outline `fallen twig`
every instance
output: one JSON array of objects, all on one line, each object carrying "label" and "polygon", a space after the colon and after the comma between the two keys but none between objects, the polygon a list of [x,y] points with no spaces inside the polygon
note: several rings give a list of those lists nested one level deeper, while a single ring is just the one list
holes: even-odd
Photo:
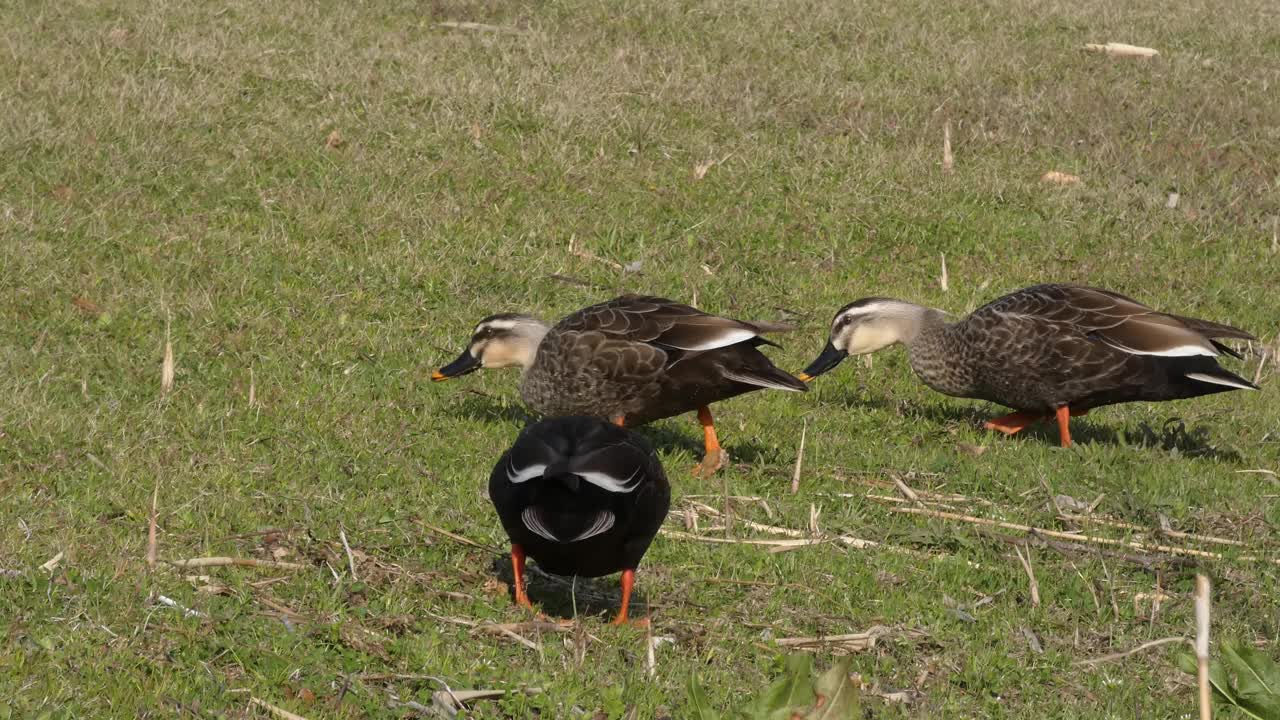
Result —
[{"label": "fallen twig", "polygon": [[807,417],[802,422],[802,431],[791,483],[791,495],[798,493],[805,447],[806,436],[807,432]]},{"label": "fallen twig", "polygon": [[1117,57],[1151,58],[1159,55],[1158,51],[1152,48],[1131,45],[1124,43],[1109,42],[1104,44],[1088,43],[1083,47],[1087,51],[1101,53]]},{"label": "fallen twig", "polygon": [[[1015,552],[1022,566],[1029,578],[1030,592],[1030,598],[1033,607],[1039,607],[1040,603],[1039,588],[1031,562],[1031,556],[1030,547],[1025,545],[1014,545]],[[1026,547],[1025,557],[1022,548]]]},{"label": "fallen twig", "polygon": [[433,700],[438,703],[446,704],[454,709],[462,709],[464,703],[476,700],[499,698],[510,693],[539,694],[543,692],[542,688],[531,687],[512,690],[467,690],[437,691],[433,693]]},{"label": "fallen twig", "polygon": [[489,550],[495,549],[462,536],[421,521],[417,522],[429,531],[448,538],[460,543],[474,547]]},{"label": "fallen twig", "polygon": [[210,557],[164,561],[175,567],[187,569],[201,567],[233,566],[263,568],[291,569],[296,570],[306,569],[310,566],[296,563],[272,560],[262,560],[250,558],[219,557]]},{"label": "fallen twig", "polygon": [[348,560],[350,574],[353,582],[358,582],[358,578],[356,570],[355,559],[347,539],[344,528],[340,528],[340,538]]},{"label": "fallen twig", "polygon": [[284,720],[307,720],[306,718],[268,703],[255,697],[250,696],[250,704],[264,708],[273,715]]},{"label": "fallen twig", "polygon": [[181,611],[185,617],[209,617],[206,613],[196,610],[187,607],[166,596],[157,594],[155,597],[157,601],[164,605]]},{"label": "fallen twig", "polygon": [[[1222,560],[1227,558],[1223,554],[1194,549],[1155,544],[1150,544],[1057,531],[1020,524],[924,508],[902,507],[890,507],[890,511],[922,515],[957,521],[1006,529],[1081,542],[1123,547],[1150,552],[1160,552],[1173,555],[1182,555]],[[1280,559],[1261,558],[1249,555],[1236,558],[1241,561],[1254,562],[1266,562],[1280,566]]]},{"label": "fallen twig", "polygon": [[158,493],[160,482],[159,476],[157,476],[153,492],[148,527],[148,538],[147,549],[145,558],[147,566],[149,570],[154,570],[157,560],[158,548],[157,525],[157,513]]},{"label": "fallen twig", "polygon": [[60,551],[55,555],[39,567],[41,570],[52,573],[64,558],[64,552]]},{"label": "fallen twig", "polygon": [[443,21],[435,24],[438,27],[449,29],[499,33],[504,34],[523,34],[526,32],[518,28],[507,26],[501,26],[484,23],[465,21]]},{"label": "fallen twig", "polygon": [[1197,573],[1195,591],[1195,609],[1196,635],[1194,647],[1197,658],[1199,695],[1199,710],[1201,720],[1211,720],[1212,715],[1209,676],[1209,658],[1210,608],[1210,582],[1207,576]]},{"label": "fallen twig", "polygon": [[1148,650],[1173,643],[1187,642],[1187,638],[1181,636],[1165,638],[1147,642],[1125,651],[1113,653],[1095,658],[1087,659],[1074,662],[1074,666],[1091,666],[1124,658]]}]

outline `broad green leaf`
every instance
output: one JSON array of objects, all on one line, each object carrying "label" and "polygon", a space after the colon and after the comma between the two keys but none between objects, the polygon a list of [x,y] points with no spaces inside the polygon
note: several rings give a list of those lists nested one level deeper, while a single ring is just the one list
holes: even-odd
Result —
[{"label": "broad green leaf", "polygon": [[860,703],[859,690],[853,684],[849,678],[847,661],[836,664],[817,680],[815,707],[804,716],[804,720],[852,720],[860,715]]},{"label": "broad green leaf", "polygon": [[1228,703],[1232,705],[1238,705],[1235,689],[1226,670],[1221,662],[1217,660],[1210,660],[1209,665],[1209,679],[1214,691],[1218,694]]},{"label": "broad green leaf", "polygon": [[1238,643],[1223,643],[1222,648],[1223,656],[1237,677],[1237,687],[1236,700],[1241,708],[1259,717],[1273,719],[1280,719],[1280,680],[1275,676],[1280,674],[1280,670],[1268,657],[1251,647]]},{"label": "broad green leaf", "polygon": [[813,666],[812,656],[806,653],[796,653],[785,658],[783,672],[766,691],[751,705],[742,714],[751,720],[789,720],[794,710],[802,711],[812,706],[815,699],[812,676]]},{"label": "broad green leaf", "polygon": [[1193,653],[1181,653],[1176,656],[1176,662],[1180,670],[1191,675],[1198,675],[1198,662]]},{"label": "broad green leaf", "polygon": [[688,690],[690,711],[692,720],[720,720],[719,714],[712,709],[698,680],[696,675],[692,675],[689,681]]}]

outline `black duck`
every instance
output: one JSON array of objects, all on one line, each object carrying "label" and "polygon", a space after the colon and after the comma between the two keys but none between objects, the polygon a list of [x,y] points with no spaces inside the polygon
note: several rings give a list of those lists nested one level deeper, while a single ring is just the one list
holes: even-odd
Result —
[{"label": "black duck", "polygon": [[535,317],[517,314],[497,314],[480,321],[468,346],[456,360],[432,374],[433,380],[443,380],[479,369],[518,366],[524,369],[520,395],[530,408],[546,416],[585,415],[603,417],[629,427],[696,410],[704,432],[705,456],[695,473],[708,476],[723,466],[726,457],[719,443],[709,404],[762,388],[799,391],[808,389],[803,382],[776,367],[758,348],[772,343],[762,337],[762,333],[791,329],[781,324],[742,321],[704,313],[690,306],[655,297],[626,295],[576,311],[551,327]]},{"label": "black duck", "polygon": [[947,395],[992,401],[1018,411],[986,422],[986,427],[1012,435],[1038,420],[1056,417],[1062,446],[1070,446],[1069,416],[1086,414],[1092,408],[1124,402],[1176,400],[1238,389],[1258,389],[1253,383],[1221,367],[1215,358],[1224,353],[1240,358],[1237,352],[1216,339],[1257,340],[1252,334],[1226,325],[1157,312],[1128,297],[1107,290],[1064,284],[1046,284],[1013,291],[954,323],[941,311],[889,298],[862,298],[842,308],[833,319],[829,343],[799,378],[807,381],[832,369],[850,354],[868,354],[898,342],[906,346],[911,367],[926,385]]},{"label": "black duck", "polygon": [[560,417],[541,421],[527,427],[492,470],[488,491],[510,541],[516,603],[531,608],[523,580],[526,557],[532,557],[542,569],[555,575],[597,577],[621,571],[621,606],[614,624],[626,623],[636,568],[662,524],[669,510],[670,488],[660,462],[645,438],[597,417]]}]

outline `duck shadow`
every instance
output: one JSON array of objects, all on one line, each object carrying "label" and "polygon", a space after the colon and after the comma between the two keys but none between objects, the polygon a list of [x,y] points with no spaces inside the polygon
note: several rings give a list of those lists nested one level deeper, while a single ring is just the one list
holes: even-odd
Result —
[{"label": "duck shadow", "polygon": [[[1070,428],[1073,442],[1089,444],[1124,445],[1144,449],[1155,449],[1189,457],[1239,462],[1243,459],[1235,450],[1218,446],[1213,440],[1211,428],[1201,424],[1189,428],[1182,419],[1175,417],[1167,419],[1157,429],[1145,421],[1139,422],[1136,428],[1119,431],[1101,421],[1095,422],[1080,416],[1071,418]],[[911,402],[893,403],[880,398],[862,401],[846,395],[839,404],[851,409],[870,409],[896,413],[907,418],[925,420],[938,425],[964,425],[982,430],[986,421],[1012,411],[1000,406],[987,404],[959,405],[944,403],[919,404]],[[1059,439],[1056,423],[1050,420],[1037,423],[1022,431],[1018,436],[1035,438],[1048,444],[1058,445]]]},{"label": "duck shadow", "polygon": [[[541,570],[535,561],[529,561],[525,571],[526,591],[530,599],[541,612],[550,617],[569,620],[584,617],[605,616],[605,620],[612,620],[619,610],[621,599],[620,583],[617,575],[597,578],[568,577],[549,574]],[[514,576],[509,555],[494,556],[491,566],[493,575],[506,585],[514,604]],[[646,597],[637,587],[632,594],[629,615],[637,618],[649,615],[649,605]]]},{"label": "duck shadow", "polygon": [[523,426],[534,423],[539,417],[530,413],[520,404],[503,402],[491,395],[477,390],[465,389],[461,398],[450,404],[448,411],[451,415],[486,422],[498,422]]},{"label": "duck shadow", "polygon": [[[702,440],[692,432],[683,431],[677,426],[670,426],[662,424],[649,424],[632,429],[650,441],[656,449],[684,449],[690,452],[696,460],[701,459],[705,450]],[[738,434],[732,434],[724,442],[724,448],[732,463],[756,464],[767,461],[772,450],[750,437]]]},{"label": "duck shadow", "polygon": [[[523,427],[539,420],[541,416],[531,413],[518,403],[506,403],[491,395],[479,391],[467,389],[463,391],[463,396],[451,403],[447,411],[453,415],[483,422],[513,424]],[[645,437],[658,449],[681,448],[687,450],[698,460],[703,456],[704,447],[696,432],[697,425],[691,420],[687,420],[688,428],[679,428],[679,419],[685,419],[685,415],[670,419],[675,421],[668,424],[661,421],[637,427],[629,428]],[[737,435],[728,438],[726,449],[732,461],[754,464],[765,459],[769,449],[753,438]]]}]

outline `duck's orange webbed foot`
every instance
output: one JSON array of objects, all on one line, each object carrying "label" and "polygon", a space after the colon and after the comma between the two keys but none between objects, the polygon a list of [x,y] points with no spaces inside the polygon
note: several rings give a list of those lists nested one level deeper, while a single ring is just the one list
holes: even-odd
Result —
[{"label": "duck's orange webbed foot", "polygon": [[985,429],[998,431],[1008,435],[1012,435],[1047,417],[1042,414],[1019,411],[992,419],[983,424]]},{"label": "duck's orange webbed foot", "polygon": [[703,460],[694,467],[693,473],[694,477],[709,478],[727,464],[728,456],[719,443],[712,415],[707,405],[698,408],[698,419],[704,431],[704,446],[705,450]]}]

